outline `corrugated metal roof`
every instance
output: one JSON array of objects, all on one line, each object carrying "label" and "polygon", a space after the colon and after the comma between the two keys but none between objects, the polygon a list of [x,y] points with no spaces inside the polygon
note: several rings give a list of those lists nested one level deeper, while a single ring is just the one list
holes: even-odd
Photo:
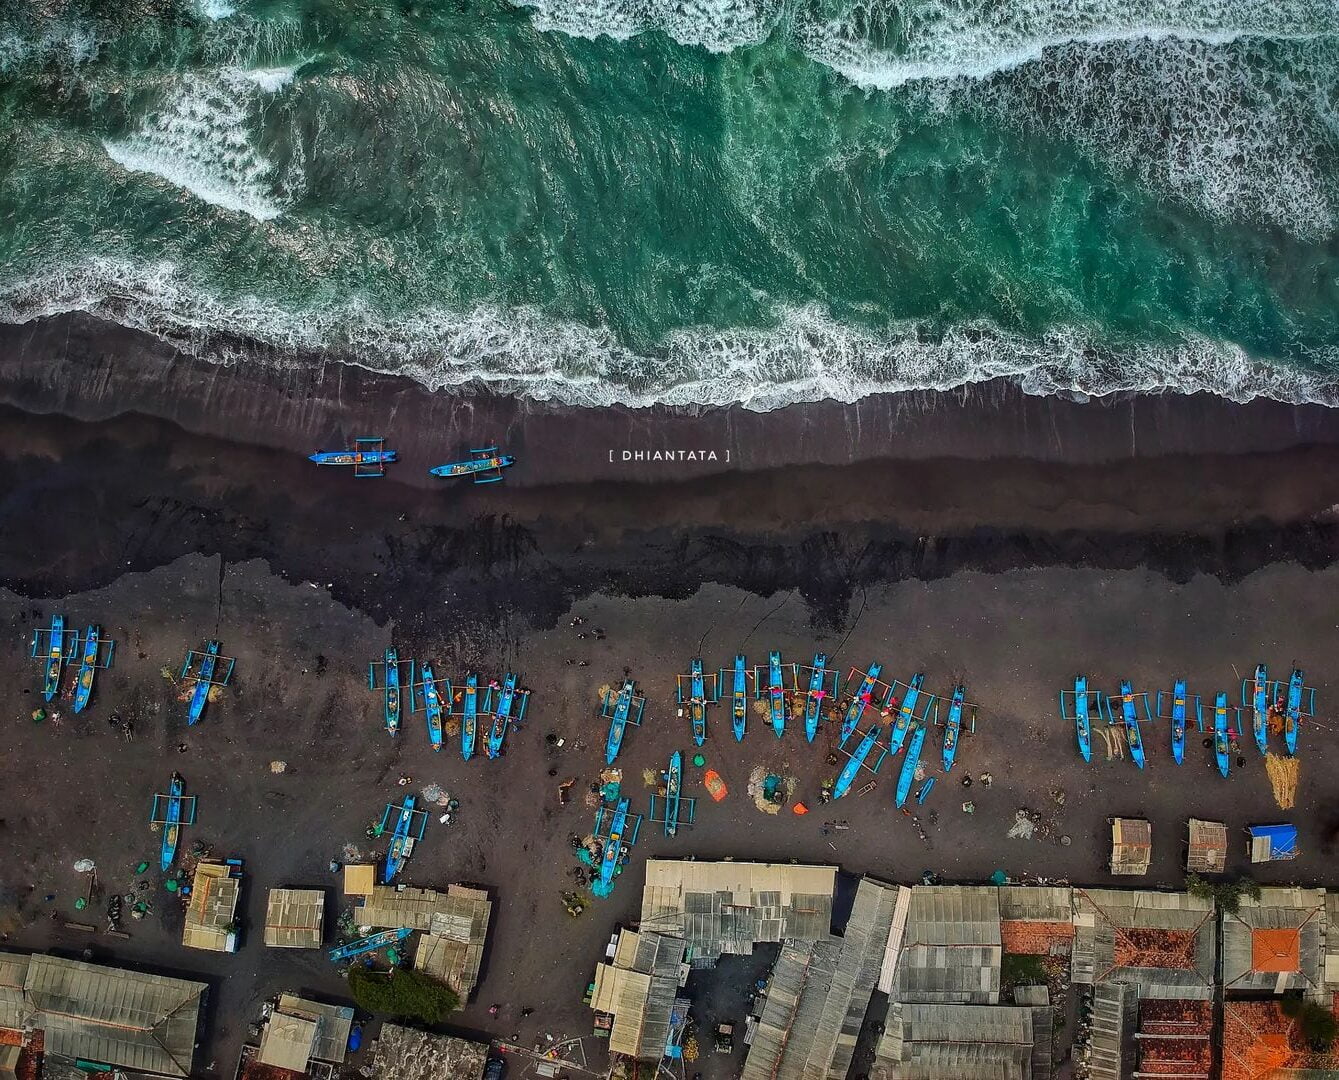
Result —
[{"label": "corrugated metal roof", "polygon": [[1037,1010],[1015,1006],[913,1004],[894,1002],[889,1007],[885,1033],[877,1050],[873,1077],[901,1080],[1031,1080],[1038,1035],[1034,1021]]},{"label": "corrugated metal roof", "polygon": [[476,985],[491,914],[491,904],[485,891],[452,884],[445,894],[426,891],[424,896],[414,901],[415,908],[407,913],[413,920],[421,920],[425,904],[432,908],[426,934],[420,939],[414,958],[414,967],[444,980],[464,998],[468,998]]},{"label": "corrugated metal roof", "polygon": [[316,1039],[311,1051],[311,1057],[321,1061],[342,1063],[346,1057],[349,1034],[353,1023],[354,1011],[351,1007],[328,1005],[286,993],[281,995],[278,1008],[284,1012],[314,1020],[317,1024]]},{"label": "corrugated metal roof", "polygon": [[1091,1017],[1089,1075],[1095,1080],[1123,1080],[1127,1072],[1124,1066],[1130,1039],[1130,1014],[1136,1000],[1136,992],[1132,986],[1106,983],[1095,987]]},{"label": "corrugated metal roof", "polygon": [[1227,830],[1225,824],[1191,818],[1188,825],[1187,871],[1201,873],[1221,873],[1225,869],[1227,849]]},{"label": "corrugated metal roof", "polygon": [[1140,875],[1147,872],[1151,861],[1151,825],[1147,820],[1137,819],[1114,818],[1111,825],[1112,835],[1112,852],[1110,871],[1113,875]]},{"label": "corrugated metal roof", "polygon": [[140,1071],[178,1077],[189,1076],[204,984],[111,968],[36,954],[31,957],[25,984],[26,1002],[40,1014],[36,1025],[44,1030],[48,1055],[85,1059]]},{"label": "corrugated metal roof", "polygon": [[614,961],[597,965],[591,1009],[615,1016],[610,1035],[610,1052],[625,1054],[641,1060],[658,1060],[663,1057],[671,1029],[673,1004],[677,993],[685,946],[683,939],[652,933],[637,933],[623,929],[616,944]]},{"label": "corrugated metal roof", "polygon": [[[1213,901],[1194,897],[1187,893],[1166,893],[1143,890],[1074,889],[1076,935],[1071,972],[1074,983],[1115,982],[1137,985],[1141,997],[1167,998],[1172,997],[1206,1000],[1212,997],[1215,974],[1216,940]],[[1124,931],[1177,930],[1193,933],[1190,968],[1116,966],[1117,939],[1132,937]]]},{"label": "corrugated metal roof", "polygon": [[1327,933],[1326,934],[1326,949],[1324,965],[1324,981],[1328,990],[1339,990],[1339,892],[1326,893],[1325,904]]},{"label": "corrugated metal roof", "polygon": [[230,876],[230,869],[225,863],[201,860],[197,865],[185,918],[182,939],[183,946],[218,952],[230,951],[235,945],[236,936],[226,928],[233,926],[240,890],[240,878]]},{"label": "corrugated metal roof", "polygon": [[274,1012],[266,1023],[257,1058],[260,1063],[305,1074],[316,1037],[317,1023],[311,1019]]},{"label": "corrugated metal roof", "polygon": [[1026,920],[1050,922],[1070,921],[1072,914],[1072,890],[1067,887],[1027,886],[999,886],[998,891],[999,915],[1001,920]]},{"label": "corrugated metal roof", "polygon": [[23,988],[29,966],[29,956],[25,954],[7,953],[0,953],[0,1027],[14,1029],[22,1029],[29,1010],[24,997]]},{"label": "corrugated metal roof", "polygon": [[299,948],[317,948],[321,946],[324,923],[324,892],[317,890],[271,889],[268,895],[264,942],[268,947]]},{"label": "corrugated metal roof", "polygon": [[903,1002],[932,1003],[996,1004],[999,996],[1001,955],[998,890],[994,887],[924,886],[912,889],[911,908],[899,962],[894,998]]},{"label": "corrugated metal roof", "polygon": [[829,975],[840,946],[832,939],[819,950],[819,942],[791,942],[783,947],[771,974],[762,1008],[741,1076],[741,1080],[774,1080],[799,1010],[802,994],[818,952],[817,961]]}]

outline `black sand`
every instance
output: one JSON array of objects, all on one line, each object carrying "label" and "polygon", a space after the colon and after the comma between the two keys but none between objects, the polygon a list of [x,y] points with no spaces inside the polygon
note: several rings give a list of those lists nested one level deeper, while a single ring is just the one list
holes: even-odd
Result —
[{"label": "black sand", "polygon": [[[893,880],[985,880],[993,870],[1107,884],[1108,816],[1148,816],[1157,853],[1147,884],[1179,885],[1186,817],[1224,819],[1235,836],[1231,870],[1244,872],[1245,824],[1291,819],[1302,831],[1299,860],[1253,870],[1259,880],[1328,884],[1339,811],[1329,721],[1339,544],[1339,417],[1323,410],[1164,397],[1090,406],[1026,398],[1006,390],[758,413],[588,413],[485,399],[468,403],[338,369],[277,384],[191,362],[140,336],[68,319],[0,331],[0,396],[15,406],[1,416],[0,618],[8,629],[0,669],[10,706],[0,810],[0,908],[12,947],[47,947],[200,975],[218,983],[213,1031],[200,1059],[228,1071],[257,1001],[282,987],[340,992],[324,954],[266,950],[260,942],[265,889],[286,885],[338,888],[326,866],[395,795],[400,773],[446,786],[463,804],[451,826],[433,824],[405,879],[425,885],[471,880],[496,890],[494,932],[480,990],[460,1023],[492,1037],[580,1034],[590,1024],[580,996],[612,927],[636,917],[646,855],[818,860]],[[803,816],[760,814],[743,790],[752,766],[779,766],[799,777],[799,797],[813,805],[832,735],[810,748],[797,731],[778,742],[759,719],[740,748],[717,708],[706,753],[732,790],[720,806],[702,800],[698,829],[670,842],[649,825],[615,894],[573,922],[558,901],[571,879],[567,835],[590,830],[591,810],[557,804],[558,780],[597,775],[606,727],[595,718],[597,690],[629,669],[649,697],[646,726],[630,733],[620,765],[637,809],[646,810],[642,775],[691,742],[672,705],[673,677],[697,653],[719,667],[741,650],[760,663],[770,647],[801,663],[820,647],[845,668],[878,659],[899,678],[921,669],[939,693],[961,677],[981,707],[979,735],[963,742],[959,771],[994,774],[990,789],[942,778],[918,814],[927,839],[891,805],[898,761],[887,763],[873,792]],[[1304,728],[1297,810],[1276,809],[1256,751],[1224,782],[1196,739],[1178,771],[1162,724],[1147,730],[1150,766],[1080,761],[1055,696],[1079,670],[1109,690],[1122,676],[1155,691],[1183,673],[1196,693],[1231,690],[1259,659],[1282,677],[1295,659],[1320,691],[1321,723]],[[201,799],[197,836],[247,859],[249,940],[239,956],[220,958],[179,948],[180,915],[158,890],[155,918],[132,924],[129,942],[64,930],[46,912],[75,919],[76,858],[95,858],[109,889],[129,886],[133,865],[157,849],[146,822],[150,799],[177,767]],[[382,730],[364,668],[390,641],[447,674],[514,667],[533,690],[531,720],[499,763],[432,754],[418,717],[393,741]],[[104,624],[122,644],[87,716],[33,726],[37,673],[25,637],[53,611]],[[192,731],[160,670],[211,634],[239,659],[235,686]],[[423,467],[451,457],[485,428],[523,458],[504,485],[482,490],[421,483]],[[372,483],[307,465],[300,454],[374,427],[394,438],[407,460],[390,478]],[[605,448],[710,447],[714,438],[733,460],[628,468]],[[1018,807],[1042,811],[1047,836],[1029,841],[1004,839]],[[105,723],[111,710],[136,717],[135,741],[124,742]],[[821,821],[842,818],[852,829],[824,836]]]}]

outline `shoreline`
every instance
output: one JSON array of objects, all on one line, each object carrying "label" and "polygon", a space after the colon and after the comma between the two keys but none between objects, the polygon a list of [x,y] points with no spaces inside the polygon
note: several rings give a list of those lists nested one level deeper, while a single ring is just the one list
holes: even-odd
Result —
[{"label": "shoreline", "polygon": [[[1258,399],[1241,404],[1209,395],[1137,394],[1085,402],[1024,394],[1013,382],[998,380],[946,392],[924,391],[870,396],[850,405],[828,401],[757,413],[742,407],[583,408],[481,393],[433,392],[415,382],[316,357],[290,357],[252,346],[256,361],[243,367],[218,365],[187,355],[163,339],[73,313],[22,324],[0,324],[0,401],[25,412],[97,421],[129,413],[166,420],[196,434],[304,454],[362,433],[385,434],[406,462],[397,478],[421,487],[434,484],[425,469],[485,440],[498,442],[528,465],[508,478],[517,486],[616,480],[649,482],[812,465],[838,466],[870,461],[987,460],[1005,459],[1081,465],[1197,454],[1233,456],[1274,453],[1306,446],[1339,446],[1339,409]],[[673,451],[671,461],[624,460],[624,453]]]}]

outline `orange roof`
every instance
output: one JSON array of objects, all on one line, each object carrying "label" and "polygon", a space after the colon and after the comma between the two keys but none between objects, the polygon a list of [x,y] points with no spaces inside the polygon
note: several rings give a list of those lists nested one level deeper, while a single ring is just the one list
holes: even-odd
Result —
[{"label": "orange roof", "polygon": [[1297,928],[1283,929],[1253,929],[1252,934],[1252,972],[1300,972],[1300,934]]}]

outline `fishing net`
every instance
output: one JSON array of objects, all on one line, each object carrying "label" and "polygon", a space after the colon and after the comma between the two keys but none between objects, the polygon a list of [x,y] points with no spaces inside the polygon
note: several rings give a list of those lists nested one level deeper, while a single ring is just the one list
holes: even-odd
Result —
[{"label": "fishing net", "polygon": [[1265,766],[1275,801],[1280,809],[1290,809],[1294,806],[1300,765],[1299,759],[1270,753],[1266,757]]}]

